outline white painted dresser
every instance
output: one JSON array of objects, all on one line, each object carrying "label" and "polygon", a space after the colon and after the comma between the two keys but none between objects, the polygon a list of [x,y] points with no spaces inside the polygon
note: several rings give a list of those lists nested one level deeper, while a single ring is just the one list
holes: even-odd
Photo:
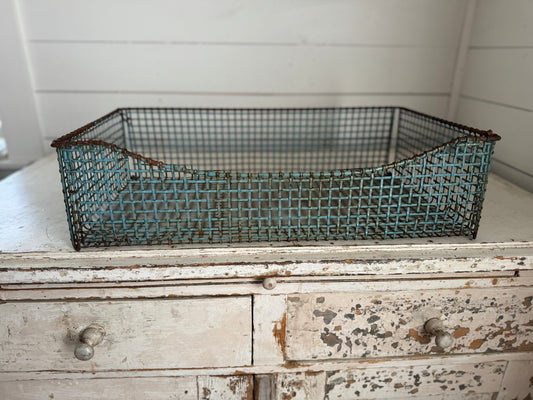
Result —
[{"label": "white painted dresser", "polygon": [[[70,244],[56,161],[52,155],[0,182],[0,399],[374,399],[378,398],[481,399],[524,399],[533,392],[533,196],[495,176],[490,177],[478,239],[453,238],[321,243],[291,243],[103,249],[75,252]],[[105,331],[102,342],[93,346],[90,337],[82,349],[81,333],[94,323]],[[433,323],[442,322],[442,330],[434,332],[445,348],[437,346],[423,325],[434,317]],[[95,352],[92,358],[83,362],[74,356],[75,349]]]}]

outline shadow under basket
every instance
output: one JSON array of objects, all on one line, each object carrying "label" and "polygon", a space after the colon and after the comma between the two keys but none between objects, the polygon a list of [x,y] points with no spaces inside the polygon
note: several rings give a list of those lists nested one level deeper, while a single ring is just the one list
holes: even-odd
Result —
[{"label": "shadow under basket", "polygon": [[493,149],[500,137],[490,131],[481,131],[399,107],[365,107],[359,108],[264,109],[192,109],[126,108],[117,110],[53,142],[58,158],[71,238],[74,248],[120,245],[157,245],[161,244],[383,239],[461,235],[476,238]]}]

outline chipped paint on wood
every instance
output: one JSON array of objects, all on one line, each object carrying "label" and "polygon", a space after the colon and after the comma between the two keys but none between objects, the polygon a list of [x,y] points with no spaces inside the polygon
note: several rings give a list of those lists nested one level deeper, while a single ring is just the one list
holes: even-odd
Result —
[{"label": "chipped paint on wood", "polygon": [[326,381],[326,372],[312,373],[308,373],[280,374],[276,376],[276,393],[275,400],[324,400],[324,389]]},{"label": "chipped paint on wood", "polygon": [[498,400],[509,399],[525,399],[533,397],[533,361],[510,361],[505,373]]},{"label": "chipped paint on wood", "polygon": [[492,393],[498,391],[506,366],[506,362],[494,362],[490,363],[467,364],[440,366],[419,366],[396,368],[373,368],[330,371],[327,375],[325,398],[330,400],[337,399],[371,399],[407,397],[420,397],[425,398],[432,395],[457,395],[457,398],[466,398],[467,393]]},{"label": "chipped paint on wood", "polygon": [[[502,271],[533,270],[533,256],[529,255],[512,260],[503,260],[492,257],[411,259],[386,258],[383,251],[374,251],[374,259],[342,260],[330,259],[338,253],[346,252],[351,247],[337,246],[338,250],[325,246],[313,249],[305,258],[311,256],[310,260],[300,260],[299,254],[310,248],[293,248],[293,255],[286,250],[269,253],[270,260],[262,262],[250,262],[252,255],[241,263],[213,262],[184,263],[180,261],[179,253],[173,258],[168,259],[169,252],[161,252],[161,259],[167,259],[168,265],[154,265],[155,255],[131,267],[136,257],[118,260],[123,264],[113,265],[109,258],[90,263],[91,259],[86,257],[77,262],[74,254],[71,260],[61,256],[46,255],[36,259],[30,255],[26,256],[30,259],[22,260],[24,256],[0,255],[0,262],[4,266],[0,271],[0,281],[6,283],[45,283],[137,281],[147,281],[189,279],[255,278],[277,276],[309,276],[358,275],[365,274],[384,275],[408,273],[444,273]],[[205,249],[197,249],[197,256],[191,256],[193,260],[201,259]],[[363,247],[355,246],[350,252],[365,254]],[[234,258],[240,252],[247,254],[244,250],[237,249],[226,257]],[[290,257],[290,262],[280,261],[279,257]],[[225,254],[224,249],[220,249],[220,254]],[[415,246],[407,246],[409,250]]]},{"label": "chipped paint on wood", "polygon": [[[0,305],[2,320],[0,327],[0,371],[29,371],[36,370],[93,371],[145,369],[222,367],[246,365],[251,364],[251,297],[222,297],[167,300],[68,302],[46,302],[8,303]],[[89,361],[79,361],[74,356],[74,349],[78,342],[78,334],[91,323],[97,323],[104,327],[106,335],[102,343],[95,347],[95,356]]]},{"label": "chipped paint on wood", "polygon": [[283,360],[287,359],[286,358],[286,314],[285,312],[279,321],[275,321],[272,332],[275,339],[281,351],[283,356]]},{"label": "chipped paint on wood", "polygon": [[239,400],[253,400],[253,380],[251,375],[244,375],[242,376],[204,376],[198,377],[198,400],[232,399]]},{"label": "chipped paint on wood", "polygon": [[[508,351],[533,351],[533,308],[529,299],[533,288],[513,288],[487,291],[466,289],[455,291],[446,290],[434,291],[377,292],[372,294],[337,293],[301,294],[298,301],[288,302],[287,325],[287,359],[292,360],[340,359],[400,356],[423,356],[436,353],[443,354],[485,353]],[[433,317],[441,318],[447,331],[454,336],[453,345],[445,350],[435,345],[434,338],[428,336],[423,330],[424,322]]]},{"label": "chipped paint on wood", "polygon": [[[0,301],[29,300],[71,300],[84,299],[91,300],[120,298],[170,298],[194,296],[244,295],[248,294],[263,295],[265,291],[259,281],[241,280],[232,279],[212,282],[199,280],[189,281],[168,281],[164,285],[147,281],[131,283],[107,283],[61,284],[21,285],[0,285]],[[499,278],[497,287],[492,286],[491,275],[484,276],[484,274],[466,279],[464,275],[456,275],[440,276],[440,279],[433,279],[433,275],[422,275],[415,282],[409,275],[376,279],[371,280],[367,277],[324,277],[284,278],[269,295],[279,295],[288,294],[290,299],[298,293],[317,293],[328,292],[359,293],[381,291],[420,290],[474,288],[493,290],[499,288],[507,288],[533,286],[533,273],[524,273],[517,279],[510,275]]]},{"label": "chipped paint on wood", "polygon": [[286,357],[285,352],[286,310],[286,296],[255,295],[253,303],[254,321],[254,333],[253,337],[254,345],[254,365],[273,365],[283,363]]},{"label": "chipped paint on wood", "polygon": [[0,382],[0,398],[8,400],[40,400],[45,399],[68,400],[106,399],[118,399],[139,400],[149,399],[172,400],[176,399],[185,400],[198,400],[196,377],[159,377],[157,378],[131,378],[91,379],[35,380]]}]

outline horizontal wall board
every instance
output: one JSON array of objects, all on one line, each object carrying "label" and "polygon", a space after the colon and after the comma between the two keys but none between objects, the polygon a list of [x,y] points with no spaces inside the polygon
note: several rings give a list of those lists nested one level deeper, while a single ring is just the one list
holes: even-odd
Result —
[{"label": "horizontal wall board", "polygon": [[457,118],[459,122],[482,129],[491,129],[502,136],[502,140],[496,143],[494,157],[526,173],[533,174],[533,135],[531,135],[533,124],[533,112],[529,112],[479,101],[471,99],[461,98]]},{"label": "horizontal wall board", "polygon": [[526,46],[533,47],[533,1],[529,0],[513,0],[509,1],[493,0],[485,0],[477,2],[476,14],[473,27],[472,35],[471,46],[496,47],[507,46],[515,47],[520,46]]},{"label": "horizontal wall board", "polygon": [[533,48],[529,49],[473,49],[469,50],[463,85],[462,94],[504,104],[515,107],[533,110]]},{"label": "horizontal wall board", "polygon": [[41,110],[41,116],[44,128],[44,137],[48,139],[55,138],[80,127],[98,118],[119,107],[234,107],[238,108],[251,107],[331,107],[372,106],[377,105],[388,106],[393,105],[402,106],[438,116],[444,116],[446,110],[447,96],[443,95],[438,96],[380,95],[344,95],[334,94],[327,96],[312,95],[308,96],[298,95],[274,96],[221,94],[221,95],[189,95],[145,93],[42,93],[37,95]]},{"label": "horizontal wall board", "polygon": [[165,45],[135,44],[116,44],[32,43],[31,48],[36,91],[151,91],[196,93],[201,92],[254,94],[259,93],[352,93],[356,92],[379,93],[448,93],[453,67],[453,49],[403,48],[365,48],[327,47],[313,48],[301,47]]},{"label": "horizontal wall board", "polygon": [[465,3],[460,0],[401,0],[370,2],[363,0],[350,1],[346,0],[297,0],[288,2],[281,0],[266,1],[256,0],[247,1],[239,0],[201,1],[169,0],[113,0],[74,1],[68,0],[22,0],[28,40],[121,41],[164,41],[236,43],[351,44],[362,45],[454,46],[458,40]]},{"label": "horizontal wall board", "polygon": [[2,126],[2,136],[7,140],[8,158],[0,161],[0,168],[16,168],[31,162],[39,158],[44,154],[40,142],[40,128],[32,85],[28,58],[24,48],[24,38],[20,28],[16,1],[12,0],[0,1],[0,57],[1,61],[0,80],[0,118]]}]

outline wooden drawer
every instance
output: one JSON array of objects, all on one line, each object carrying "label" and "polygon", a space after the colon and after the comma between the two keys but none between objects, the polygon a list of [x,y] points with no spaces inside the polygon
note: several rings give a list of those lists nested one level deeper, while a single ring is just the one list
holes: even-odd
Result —
[{"label": "wooden drawer", "polygon": [[[177,368],[225,367],[251,365],[251,297],[225,297],[161,300],[70,302],[28,302],[6,303],[0,305],[0,371],[30,371],[47,370],[80,371]],[[97,323],[105,328],[106,333],[103,342],[94,347],[94,357],[88,361],[80,361],[74,357],[74,350],[79,341],[80,332],[92,323]]]},{"label": "wooden drawer", "polygon": [[359,399],[363,400],[378,399],[393,399],[398,400],[416,398],[420,399],[459,400],[491,400],[500,389],[508,363],[499,361],[487,363],[452,363],[444,365],[424,365],[385,367],[347,368],[311,374],[305,373],[297,373],[281,374],[277,376],[275,383],[276,400],[317,400],[332,399],[346,400]]},{"label": "wooden drawer", "polygon": [[[343,359],[423,355],[439,353],[473,353],[515,351],[533,351],[533,329],[532,288],[503,288],[490,290],[479,289],[378,292],[359,294],[350,293],[320,294],[304,294],[287,297],[286,360]],[[444,329],[454,337],[453,345],[445,349],[436,346],[435,341],[424,332],[424,323],[431,318],[440,318],[444,325]]]},{"label": "wooden drawer", "polygon": [[127,400],[195,400],[234,399],[252,399],[253,381],[251,376],[243,375],[241,376],[158,377],[152,378],[141,377],[129,378],[42,380],[10,381],[0,382],[0,394],[2,399],[17,400],[39,400],[43,399],[66,400],[85,400],[89,399],[110,400],[122,399]]}]

